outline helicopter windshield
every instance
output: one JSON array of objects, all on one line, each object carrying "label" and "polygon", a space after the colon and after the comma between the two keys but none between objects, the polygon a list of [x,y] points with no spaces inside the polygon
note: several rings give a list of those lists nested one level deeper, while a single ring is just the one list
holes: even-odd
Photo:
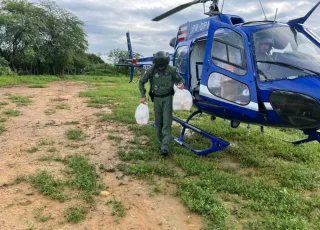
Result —
[{"label": "helicopter windshield", "polygon": [[302,33],[301,33],[292,27],[286,26],[282,26],[280,27],[275,27],[262,30],[255,32],[253,36],[255,47],[255,55],[258,67],[259,79],[262,81],[266,81],[284,79],[294,79],[298,77],[302,77],[320,75],[320,49]]}]

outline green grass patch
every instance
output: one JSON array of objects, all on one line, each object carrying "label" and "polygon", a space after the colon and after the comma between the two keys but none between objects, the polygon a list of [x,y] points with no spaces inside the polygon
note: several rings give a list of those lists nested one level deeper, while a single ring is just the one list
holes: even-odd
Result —
[{"label": "green grass patch", "polygon": [[10,97],[9,95],[9,100],[10,100],[18,106],[26,106],[30,104],[32,102],[30,98],[25,96],[19,95],[11,95]]},{"label": "green grass patch", "polygon": [[54,147],[50,147],[47,151],[51,153],[53,153],[57,152],[57,149]]},{"label": "green grass patch", "polygon": [[109,134],[108,137],[109,140],[120,141],[124,139],[120,136]]},{"label": "green grass patch", "polygon": [[99,175],[96,173],[96,169],[94,165],[90,164],[86,158],[82,156],[78,155],[73,155],[65,159],[68,167],[69,168],[68,173],[73,175],[73,178],[68,181],[68,185],[72,188],[81,190],[82,192],[79,196],[88,202],[93,202],[93,195],[99,195],[101,189],[105,187],[100,181]]},{"label": "green grass patch", "polygon": [[69,110],[70,108],[71,107],[65,104],[59,104],[58,106],[57,104],[55,108],[58,109],[64,109]]},{"label": "green grass patch", "polygon": [[7,119],[2,117],[0,117],[0,123],[6,122]]},{"label": "green grass patch", "polygon": [[76,125],[81,124],[77,121],[68,121],[70,122],[65,122],[64,125]]},{"label": "green grass patch", "polygon": [[3,113],[4,114],[8,116],[9,117],[16,117],[21,115],[22,113],[21,111],[12,109],[7,109],[9,110],[4,110]]},{"label": "green grass patch", "polygon": [[40,156],[39,161],[59,162],[65,165],[65,170],[66,178],[62,180],[55,180],[48,172],[43,170],[36,173],[36,175],[30,177],[29,181],[43,194],[51,197],[60,201],[64,201],[68,199],[64,192],[64,188],[67,187],[73,190],[78,191],[79,196],[77,197],[82,199],[88,203],[93,203],[93,197],[99,195],[101,190],[105,188],[105,185],[101,181],[101,179],[97,173],[95,165],[89,163],[88,159],[80,155],[71,155],[64,158],[56,154]]},{"label": "green grass patch", "polygon": [[10,103],[6,102],[0,102],[0,108],[2,108]]},{"label": "green grass patch", "polygon": [[53,76],[33,76],[29,75],[31,76],[0,76],[0,87],[7,87],[22,84],[42,84],[55,81],[59,81],[60,79],[60,78]]},{"label": "green grass patch", "polygon": [[2,125],[0,125],[0,135],[6,131],[7,131],[6,127]]},{"label": "green grass patch", "polygon": [[44,170],[42,170],[37,172],[34,176],[30,176],[29,180],[36,189],[42,194],[46,196],[48,196],[61,202],[67,201],[68,197],[64,194],[63,187],[63,181],[55,179],[53,177],[50,173]]},{"label": "green grass patch", "polygon": [[60,155],[55,154],[51,154],[49,155],[45,155],[38,158],[39,161],[43,161],[56,162],[64,162],[64,159],[59,156]]},{"label": "green grass patch", "polygon": [[79,129],[70,129],[68,130],[67,130],[65,134],[68,139],[70,140],[79,141],[84,140],[87,136]]},{"label": "green grass patch", "polygon": [[[232,129],[229,122],[218,118],[212,122],[209,115],[197,116],[189,123],[232,143],[226,150],[205,156],[198,156],[173,142],[171,146],[169,158],[164,160],[159,153],[156,131],[151,125],[145,126],[136,125],[134,114],[135,110],[139,104],[140,95],[137,84],[128,83],[126,79],[114,77],[117,90],[110,90],[104,85],[99,86],[95,89],[80,93],[80,96],[88,97],[90,101],[104,101],[100,98],[112,98],[119,104],[112,106],[113,114],[95,114],[103,121],[120,122],[127,125],[136,137],[129,143],[135,147],[128,149],[119,149],[118,153],[119,157],[123,162],[116,167],[126,175],[131,175],[141,179],[150,180],[155,176],[170,177],[178,189],[176,195],[180,197],[189,209],[204,217],[205,224],[204,229],[320,229],[320,198],[320,178],[319,174],[320,162],[320,144],[313,142],[297,146],[281,141],[298,139],[304,136],[301,132],[293,129],[265,128],[265,134],[259,133],[260,127],[252,125],[247,130],[247,125],[242,125],[237,129]],[[189,131],[185,138],[186,142],[199,149],[209,148],[209,144],[206,139]],[[186,120],[190,112],[175,112],[174,115]],[[153,104],[148,102],[150,114],[150,122],[154,121]],[[148,137],[148,146],[142,144],[140,140],[141,135]],[[161,192],[160,185],[154,187],[153,193]],[[178,135],[181,129],[174,126],[173,133]]]},{"label": "green grass patch", "polygon": [[32,153],[34,153],[38,151],[40,149],[36,146],[32,147],[31,148],[27,150],[27,152]]},{"label": "green grass patch", "polygon": [[116,217],[118,218],[114,221],[118,222],[120,217],[121,218],[122,218],[126,216],[126,211],[125,207],[122,203],[122,202],[114,198],[109,200],[106,203],[107,207],[108,206],[112,205],[112,208],[111,215]]},{"label": "green grass patch", "polygon": [[46,88],[49,87],[43,84],[31,84],[33,85],[29,85],[28,88]]},{"label": "green grass patch", "polygon": [[39,222],[46,222],[50,220],[53,220],[54,219],[52,215],[53,214],[47,213],[49,214],[44,214],[45,211],[44,208],[36,208],[34,212],[34,218]]},{"label": "green grass patch", "polygon": [[79,205],[75,205],[68,208],[65,212],[66,217],[67,221],[75,224],[80,222],[84,220],[85,220],[86,211],[83,207]]}]

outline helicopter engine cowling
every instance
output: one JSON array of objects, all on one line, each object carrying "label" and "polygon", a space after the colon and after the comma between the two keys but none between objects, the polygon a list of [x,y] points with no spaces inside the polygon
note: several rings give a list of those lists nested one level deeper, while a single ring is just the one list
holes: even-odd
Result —
[{"label": "helicopter engine cowling", "polygon": [[303,129],[311,129],[316,127],[320,127],[320,103],[315,99],[310,96],[304,94],[280,90],[276,90],[271,93],[269,98],[271,104],[273,108],[280,118],[289,124],[295,127]]}]

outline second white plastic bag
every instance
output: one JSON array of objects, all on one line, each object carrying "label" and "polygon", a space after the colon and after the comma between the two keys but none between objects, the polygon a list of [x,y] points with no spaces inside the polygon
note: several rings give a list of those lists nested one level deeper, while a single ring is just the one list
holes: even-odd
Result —
[{"label": "second white plastic bag", "polygon": [[173,99],[173,110],[185,110],[189,111],[191,108],[193,104],[193,101],[192,96],[188,90],[182,89],[184,90],[179,89],[177,91],[176,89]]},{"label": "second white plastic bag", "polygon": [[148,104],[145,104],[141,103],[136,109],[135,113],[135,117],[137,124],[144,125],[148,124],[149,118],[149,109],[147,105]]}]

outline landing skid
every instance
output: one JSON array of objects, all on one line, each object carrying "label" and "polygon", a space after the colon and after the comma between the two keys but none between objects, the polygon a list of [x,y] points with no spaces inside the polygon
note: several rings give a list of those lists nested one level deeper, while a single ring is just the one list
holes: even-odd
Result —
[{"label": "landing skid", "polygon": [[285,141],[292,144],[297,145],[310,142],[314,141],[318,141],[320,144],[320,132],[314,131],[312,132],[305,132],[306,135],[310,135],[307,138],[291,142],[292,141]]},{"label": "landing skid", "polygon": [[[173,120],[183,126],[183,128],[181,132],[179,137],[177,137],[173,136],[174,141],[175,141],[182,146],[190,150],[199,155],[206,155],[215,152],[223,150],[230,145],[229,144],[229,143],[210,134],[204,131],[189,124],[189,122],[195,115],[200,114],[203,112],[198,110],[193,113],[189,116],[185,122],[173,116]],[[212,144],[210,148],[203,150],[199,150],[195,149],[191,146],[184,142],[184,137],[186,129],[186,128],[190,129],[209,139],[211,143]]]}]

